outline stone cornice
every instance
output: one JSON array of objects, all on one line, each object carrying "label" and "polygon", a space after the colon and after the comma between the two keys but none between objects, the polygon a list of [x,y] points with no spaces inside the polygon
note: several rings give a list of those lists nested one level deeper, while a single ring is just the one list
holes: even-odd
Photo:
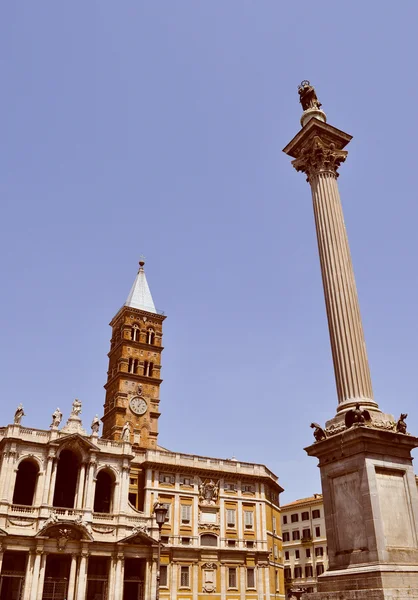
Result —
[{"label": "stone cornice", "polygon": [[418,438],[407,434],[402,434],[387,430],[364,426],[352,426],[352,427],[305,448],[308,455],[317,457],[320,461],[320,465],[336,462],[342,457],[347,457],[362,453],[377,456],[389,456],[394,457],[404,460],[410,460],[410,453],[412,449],[418,447]]},{"label": "stone cornice", "polygon": [[154,319],[163,322],[166,318],[166,316],[162,314],[150,312],[143,310],[123,305],[118,311],[109,324],[112,328],[118,318],[125,312],[129,312],[135,315],[144,316],[150,319]]}]

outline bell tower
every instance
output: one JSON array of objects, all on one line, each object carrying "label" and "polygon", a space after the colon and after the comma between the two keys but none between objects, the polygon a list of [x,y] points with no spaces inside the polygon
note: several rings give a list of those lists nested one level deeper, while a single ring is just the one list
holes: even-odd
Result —
[{"label": "bell tower", "polygon": [[141,258],[138,272],[126,302],[110,322],[112,332],[107,382],[105,386],[106,393],[104,406],[103,425],[103,437],[107,439],[119,440],[123,438],[141,447],[150,448],[157,448],[160,389],[162,381],[160,377],[162,345],[162,326],[165,316],[156,310],[144,271],[144,262]]}]

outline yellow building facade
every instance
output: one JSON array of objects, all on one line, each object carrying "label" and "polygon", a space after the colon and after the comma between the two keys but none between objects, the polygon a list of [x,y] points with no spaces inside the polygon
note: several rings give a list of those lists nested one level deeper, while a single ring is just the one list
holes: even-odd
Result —
[{"label": "yellow building facade", "polygon": [[265,465],[172,452],[158,446],[158,420],[160,416],[160,399],[162,343],[164,316],[155,309],[142,262],[127,300],[111,321],[112,333],[103,417],[103,436],[99,434],[99,419],[93,419],[90,432],[85,431],[81,418],[82,404],[76,399],[64,427],[60,408],[53,412],[51,427],[41,430],[23,426],[23,407],[17,407],[13,423],[0,429],[1,468],[0,475],[0,600],[155,600],[157,589],[158,528],[152,511],[156,502],[165,504],[168,510],[161,534],[160,598],[168,600],[202,600],[208,598],[223,600],[262,600],[284,598],[284,578],[279,496],[282,490],[275,475]]}]

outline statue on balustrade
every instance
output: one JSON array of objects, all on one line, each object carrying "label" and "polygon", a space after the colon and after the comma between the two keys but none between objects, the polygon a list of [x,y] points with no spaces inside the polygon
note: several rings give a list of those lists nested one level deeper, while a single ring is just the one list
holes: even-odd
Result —
[{"label": "statue on balustrade", "polygon": [[25,415],[22,404],[21,405],[20,403],[15,412],[14,419],[14,424],[20,424],[22,417],[25,416]]},{"label": "statue on balustrade", "polygon": [[57,408],[52,415],[52,422],[50,427],[53,428],[57,428],[61,422],[62,418],[62,413],[59,408]]}]

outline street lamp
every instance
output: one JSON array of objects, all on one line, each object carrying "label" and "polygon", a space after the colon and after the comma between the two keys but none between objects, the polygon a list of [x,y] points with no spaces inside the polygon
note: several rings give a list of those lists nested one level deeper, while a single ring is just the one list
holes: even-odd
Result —
[{"label": "street lamp", "polygon": [[159,600],[160,582],[160,572],[161,550],[161,533],[162,527],[165,522],[168,512],[168,508],[164,505],[158,502],[154,504],[153,510],[159,530],[158,545],[157,571],[156,592],[156,600]]}]

